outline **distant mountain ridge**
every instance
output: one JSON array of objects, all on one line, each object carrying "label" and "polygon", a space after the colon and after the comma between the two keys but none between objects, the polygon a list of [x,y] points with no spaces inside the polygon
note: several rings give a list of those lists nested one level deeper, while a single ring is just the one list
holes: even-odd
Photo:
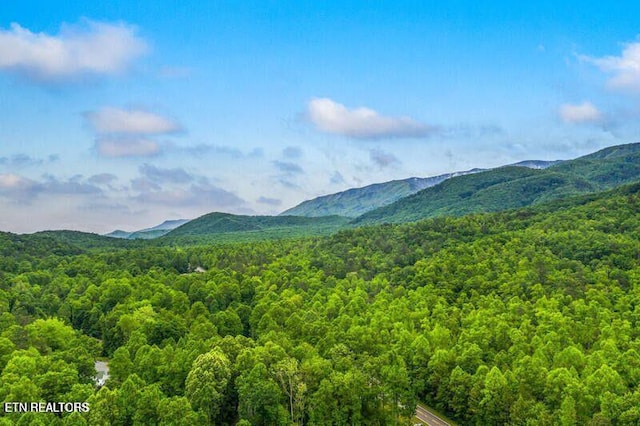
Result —
[{"label": "distant mountain ridge", "polygon": [[108,237],[122,239],[128,239],[129,237],[133,232],[129,232],[121,230],[116,230],[104,235],[106,237]]},{"label": "distant mountain ridge", "polygon": [[562,160],[547,161],[545,160],[527,160],[514,163],[509,165],[514,166],[518,166],[530,168],[535,169],[545,169],[549,167],[563,162]]},{"label": "distant mountain ridge", "polygon": [[283,212],[279,215],[288,215],[314,217],[336,215],[354,218],[376,208],[390,204],[402,198],[439,183],[451,177],[480,172],[483,169],[474,169],[467,171],[449,173],[437,176],[424,178],[414,177],[369,185],[359,188],[353,188],[333,194],[326,195],[302,202],[298,205]]},{"label": "distant mountain ridge", "polygon": [[[410,178],[355,188],[309,200],[276,216],[247,216],[214,212],[189,221],[167,221],[157,226],[134,232],[114,231],[111,236],[123,235],[127,239],[155,238],[156,244],[200,244],[214,242],[254,241],[266,239],[326,235],[350,227],[373,224],[409,222],[436,216],[458,216],[471,213],[490,212],[528,206],[582,194],[595,193],[629,183],[640,181],[640,143],[610,147],[572,160],[560,161],[545,161],[529,160],[489,170],[474,169],[426,178]],[[92,238],[84,237],[87,245],[94,245]],[[343,215],[328,215],[337,211]],[[357,216],[358,211],[366,212]]]},{"label": "distant mountain ridge", "polygon": [[[600,192],[630,184],[640,185],[640,143],[610,147],[576,159],[553,163],[547,167],[547,162],[537,163],[523,167],[519,164],[455,176],[390,204],[366,213],[354,219],[340,216],[307,217],[301,216],[247,216],[214,212],[186,222],[162,236],[151,241],[114,238],[75,231],[45,231],[32,234],[47,244],[54,240],[62,245],[60,250],[67,250],[69,245],[82,250],[111,247],[128,248],[150,246],[199,245],[214,243],[229,243],[288,238],[296,238],[328,235],[344,229],[373,224],[410,222],[437,216],[459,216],[471,213],[493,212],[529,206],[559,208],[577,198],[597,197]],[[169,221],[156,227],[147,229],[152,232],[162,231],[175,225],[181,221]],[[7,238],[12,239],[19,245],[22,237],[7,234]]]},{"label": "distant mountain ridge", "polygon": [[[373,210],[387,205],[425,189],[439,184],[450,178],[482,172],[488,169],[475,168],[470,170],[454,172],[426,178],[413,177],[405,179],[373,184],[358,188],[353,188],[337,193],[317,197],[303,202],[279,214],[312,217],[335,215],[354,218]],[[526,160],[512,165],[537,169],[544,169],[561,161]]]},{"label": "distant mountain ridge", "polygon": [[121,230],[117,230],[104,235],[108,237],[126,239],[154,239],[166,234],[172,230],[188,222],[188,219],[179,219],[175,220],[167,220],[153,227],[131,232]]},{"label": "distant mountain ridge", "polygon": [[353,225],[408,222],[436,216],[451,215],[457,216],[477,212],[491,212],[538,204],[565,197],[607,190],[623,184],[640,181],[640,143],[610,147],[582,157],[553,164],[545,168],[526,168],[509,166],[488,170],[472,175],[451,178],[433,187],[427,188],[393,203],[365,213],[352,221]]}]

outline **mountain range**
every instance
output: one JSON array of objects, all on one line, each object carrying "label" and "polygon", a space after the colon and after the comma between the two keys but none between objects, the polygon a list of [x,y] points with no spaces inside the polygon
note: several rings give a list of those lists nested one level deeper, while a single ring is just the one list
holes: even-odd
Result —
[{"label": "mountain range", "polygon": [[610,147],[582,157],[557,163],[543,169],[537,169],[509,166],[484,171],[476,174],[456,177],[447,180],[438,185],[423,190],[390,204],[371,211],[360,216],[351,222],[355,225],[409,222],[436,216],[451,215],[458,216],[471,213],[497,211],[527,206],[580,194],[602,191],[627,183],[638,181],[640,177],[640,143]]},{"label": "mountain range", "polygon": [[[338,193],[321,196],[304,202],[281,213],[281,215],[292,215],[312,217],[334,215],[356,218],[368,212],[387,205],[427,188],[435,186],[451,178],[483,172],[487,169],[474,168],[466,171],[461,171],[423,178],[415,177],[374,184],[359,188],[352,188]],[[544,169],[561,161],[526,160],[512,165],[536,169]]]},{"label": "mountain range", "polygon": [[249,241],[272,238],[324,235],[350,227],[382,223],[404,223],[437,216],[457,216],[472,213],[497,211],[540,204],[577,195],[598,192],[640,180],[640,142],[610,147],[572,160],[560,161],[545,161],[529,160],[493,169],[475,169],[425,178],[415,177],[365,186],[319,197],[304,202],[276,216],[247,216],[213,212],[190,221],[184,220],[167,221],[157,226],[133,232],[115,231],[106,236],[127,239],[154,239],[159,244],[195,244],[216,241]]},{"label": "mountain range", "polygon": [[452,177],[481,172],[484,169],[473,169],[468,171],[456,172],[425,178],[413,177],[405,179],[373,184],[359,188],[352,188],[338,193],[321,196],[304,202],[281,213],[281,215],[287,215],[313,217],[336,215],[354,218],[374,209],[390,204],[400,199],[413,194],[421,190],[438,184]]}]

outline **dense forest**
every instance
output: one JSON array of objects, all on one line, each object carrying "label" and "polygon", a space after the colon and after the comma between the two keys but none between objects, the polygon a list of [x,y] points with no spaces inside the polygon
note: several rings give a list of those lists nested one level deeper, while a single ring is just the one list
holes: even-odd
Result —
[{"label": "dense forest", "polygon": [[[87,401],[91,410],[69,414],[3,413],[0,424],[63,425],[225,425],[372,425],[409,424],[417,402],[421,400],[463,424],[566,425],[627,425],[640,423],[640,184],[597,195],[584,196],[506,212],[435,218],[405,225],[380,225],[344,230],[331,236],[196,246],[125,245],[74,244],[74,236],[0,234],[0,400],[5,401]],[[105,386],[95,386],[95,359],[109,360],[110,377]]]}]

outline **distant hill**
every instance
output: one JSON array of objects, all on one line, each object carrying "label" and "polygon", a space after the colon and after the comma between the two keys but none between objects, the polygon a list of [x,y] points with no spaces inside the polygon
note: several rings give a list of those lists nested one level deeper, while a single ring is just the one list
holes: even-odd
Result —
[{"label": "distant hill", "polygon": [[126,239],[154,239],[166,234],[170,231],[190,221],[186,219],[179,219],[177,220],[167,220],[160,224],[153,227],[131,232],[117,230],[105,235],[108,237]]},{"label": "distant hill", "polygon": [[109,233],[104,235],[104,236],[114,238],[125,239],[129,238],[129,236],[134,232],[129,232],[121,230],[116,230]]},{"label": "distant hill", "polygon": [[131,239],[152,239],[157,238],[166,234],[172,230],[190,221],[186,219],[180,219],[178,220],[167,220],[160,224],[154,227],[141,230],[131,233],[128,238]]},{"label": "distant hill", "polygon": [[461,215],[469,213],[497,211],[537,204],[564,197],[585,193],[595,192],[613,188],[619,185],[640,180],[640,143],[611,147],[576,159],[561,162],[542,169],[526,168],[509,166],[485,171],[475,174],[451,178],[433,187],[427,188],[393,203],[364,214],[354,220],[351,224],[358,225],[380,223],[396,223],[414,221],[424,218],[445,215]]},{"label": "distant hill", "polygon": [[350,218],[333,216],[313,218],[294,216],[250,216],[213,212],[192,220],[176,228],[157,240],[158,244],[173,243],[203,243],[217,241],[251,241],[274,238],[311,236],[316,235],[324,235],[346,227]]},{"label": "distant hill", "polygon": [[354,188],[344,191],[319,197],[305,201],[298,205],[281,213],[281,215],[288,215],[312,217],[328,216],[335,215],[354,218],[382,206],[387,205],[421,190],[438,184],[452,177],[480,172],[483,169],[474,169],[467,171],[450,173],[432,177],[422,178],[415,177],[374,184],[359,188]]}]

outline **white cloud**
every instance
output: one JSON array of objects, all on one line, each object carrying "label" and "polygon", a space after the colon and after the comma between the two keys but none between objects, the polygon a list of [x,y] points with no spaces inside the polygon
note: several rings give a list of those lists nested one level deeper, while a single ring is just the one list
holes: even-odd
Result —
[{"label": "white cloud", "polygon": [[602,120],[602,114],[591,102],[585,102],[576,105],[568,104],[562,105],[559,110],[559,115],[563,122],[576,124],[581,123],[594,123]]},{"label": "white cloud", "polygon": [[131,109],[122,109],[109,107],[105,107],[97,111],[92,111],[85,114],[85,117],[97,134],[163,134],[178,132],[182,129],[179,123],[171,119],[148,111]]},{"label": "white cloud", "polygon": [[160,153],[160,147],[157,142],[144,138],[133,138],[129,137],[121,138],[98,138],[96,141],[96,149],[99,155],[105,157],[119,158],[126,157],[148,157],[156,155]]},{"label": "white cloud", "polygon": [[640,92],[640,42],[625,44],[621,56],[607,56],[600,58],[594,58],[587,56],[580,56],[580,59],[592,63],[605,72],[612,73],[613,77],[609,81],[610,87],[617,89],[634,91],[635,92]]},{"label": "white cloud", "polygon": [[349,109],[343,105],[327,98],[317,98],[311,100],[308,105],[308,117],[318,130],[328,133],[337,134],[354,138],[363,139],[396,138],[415,138],[427,136],[434,130],[430,127],[407,117],[386,117],[371,109],[362,107],[354,109]]},{"label": "white cloud", "polygon": [[7,174],[0,174],[0,191],[13,191],[31,187],[36,184],[34,182],[15,174],[9,173]]},{"label": "white cloud", "polygon": [[0,29],[0,70],[12,71],[38,81],[53,81],[66,80],[85,75],[108,75],[120,73],[129,68],[133,60],[147,51],[147,44],[136,35],[133,27],[124,23],[112,24],[85,20],[79,25],[63,25],[58,35],[32,32],[16,23],[12,23],[9,29]]},{"label": "white cloud", "polygon": [[96,134],[95,148],[99,156],[116,158],[121,157],[148,157],[160,154],[161,144],[152,137],[160,135],[165,135],[181,131],[182,127],[177,121],[148,111],[137,109],[125,109],[106,107],[96,111],[85,112],[85,119]]}]

